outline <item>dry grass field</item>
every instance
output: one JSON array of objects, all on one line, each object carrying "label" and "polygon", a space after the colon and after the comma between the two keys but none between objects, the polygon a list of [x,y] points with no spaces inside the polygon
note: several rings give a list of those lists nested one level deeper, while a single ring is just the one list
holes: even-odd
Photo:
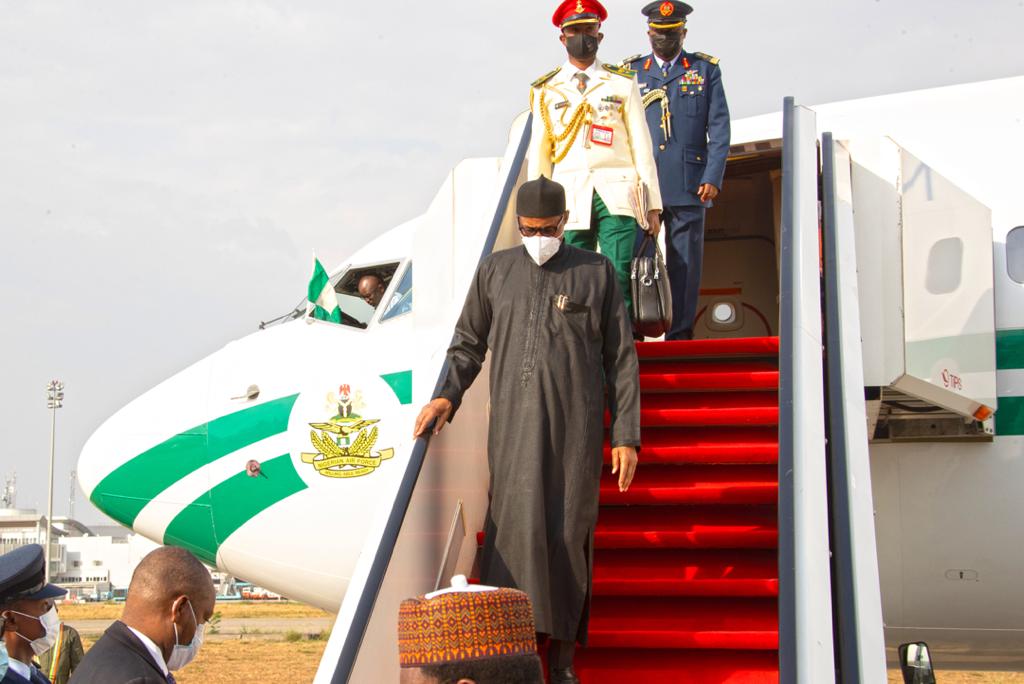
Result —
[{"label": "dry grass field", "polygon": [[[251,618],[284,619],[320,617],[330,617],[329,613],[305,604],[287,601],[263,602],[251,602],[240,601],[218,603],[216,609],[221,615],[222,619],[238,619]],[[61,617],[64,621],[87,620],[114,620],[120,617],[124,603],[101,603],[62,604],[59,609]]]},{"label": "dry grass field", "polygon": [[[210,641],[204,644],[196,660],[186,668],[175,673],[175,679],[180,684],[245,684],[262,681],[293,682],[299,684],[312,681],[327,641],[300,641],[295,643],[258,639],[239,641]],[[86,650],[92,645],[92,640],[82,639]]]}]

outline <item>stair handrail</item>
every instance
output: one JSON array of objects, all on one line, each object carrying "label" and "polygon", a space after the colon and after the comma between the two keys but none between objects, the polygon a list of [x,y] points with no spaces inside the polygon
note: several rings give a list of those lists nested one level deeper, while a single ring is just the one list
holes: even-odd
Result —
[{"label": "stair handrail", "polygon": [[850,168],[847,155],[835,143],[832,133],[825,132],[822,141],[822,208],[825,296],[825,341],[832,513],[833,579],[836,586],[836,615],[840,677],[844,684],[882,682],[886,680],[886,660],[867,432],[855,234],[852,200],[845,189],[850,187]]},{"label": "stair handrail", "polygon": [[830,684],[835,681],[828,537],[828,520],[821,323],[817,137],[814,112],[796,105],[792,96],[784,99],[783,124],[784,128],[780,254],[779,518],[779,650],[780,681],[790,684]]},{"label": "stair handrail", "polygon": [[[354,666],[381,587],[400,533],[429,447],[432,431],[428,430],[427,434],[416,439],[407,465],[392,505],[381,539],[370,568],[331,679],[331,684],[347,684]],[[500,229],[524,162],[531,135],[532,113],[526,120],[521,138],[503,186],[480,257],[480,261],[493,251]],[[432,396],[436,396],[442,387],[448,372],[447,359],[441,366]]]}]

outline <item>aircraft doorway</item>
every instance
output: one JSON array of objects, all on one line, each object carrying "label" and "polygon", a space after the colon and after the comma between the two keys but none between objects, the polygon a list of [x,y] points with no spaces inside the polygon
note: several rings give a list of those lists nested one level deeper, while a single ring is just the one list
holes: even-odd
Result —
[{"label": "aircraft doorway", "polygon": [[701,289],[693,337],[700,339],[775,336],[779,334],[779,299],[778,242],[781,213],[782,140],[733,147],[727,167],[723,191],[706,215],[704,256]]}]

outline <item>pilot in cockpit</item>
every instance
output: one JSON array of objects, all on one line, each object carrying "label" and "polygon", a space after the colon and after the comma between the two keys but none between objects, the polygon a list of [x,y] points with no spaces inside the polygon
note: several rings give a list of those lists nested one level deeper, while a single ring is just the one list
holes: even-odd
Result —
[{"label": "pilot in cockpit", "polygon": [[375,274],[366,274],[360,280],[357,288],[360,296],[370,306],[376,308],[385,294],[386,288],[385,284],[382,278]]}]

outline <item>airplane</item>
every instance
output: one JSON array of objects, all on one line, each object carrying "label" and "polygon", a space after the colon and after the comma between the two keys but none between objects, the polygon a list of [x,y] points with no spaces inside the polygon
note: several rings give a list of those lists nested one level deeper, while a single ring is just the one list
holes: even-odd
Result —
[{"label": "airplane", "polygon": [[[217,569],[339,615],[316,681],[391,682],[398,676],[393,626],[399,600],[436,589],[457,573],[471,576],[487,502],[486,432],[489,407],[485,367],[451,426],[428,441],[411,437],[414,416],[435,390],[451,335],[478,261],[487,253],[519,244],[510,198],[524,178],[529,125],[525,113],[514,119],[502,157],[465,160],[452,170],[425,213],[379,236],[330,272],[344,317],[340,324],[313,319],[301,308],[190,366],[134,400],[98,427],[83,449],[77,468],[80,485],[100,511],[156,542],[183,546]],[[1024,196],[1015,162],[1024,158],[1024,76],[799,108],[814,157],[834,159],[839,194],[852,222],[856,283],[863,404],[853,406],[870,453],[870,487],[864,499],[874,519],[866,565],[891,665],[900,642],[925,641],[943,668],[1024,669],[1024,595],[1018,586],[1024,555],[1015,524],[1024,514],[1024,234]],[[708,214],[704,273],[696,339],[738,340],[786,338],[782,324],[786,174],[785,115],[780,112],[735,121],[724,191]],[[367,273],[382,278],[388,290],[375,307],[358,296],[357,283]],[[714,681],[778,681],[779,669],[751,667],[748,672]],[[817,172],[805,192],[819,193]],[[774,644],[756,646],[775,658]]]}]

